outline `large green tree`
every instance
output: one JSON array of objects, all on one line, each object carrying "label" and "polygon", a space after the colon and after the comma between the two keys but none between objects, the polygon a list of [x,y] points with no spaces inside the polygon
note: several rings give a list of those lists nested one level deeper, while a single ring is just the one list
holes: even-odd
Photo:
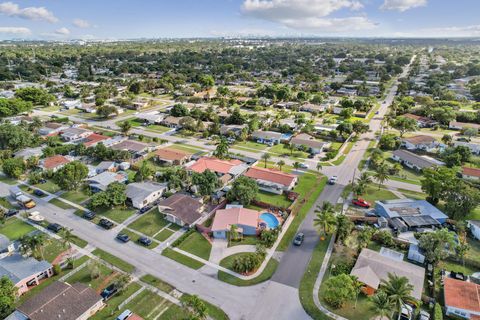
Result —
[{"label": "large green tree", "polygon": [[26,165],[22,158],[11,158],[3,161],[2,168],[4,173],[8,176],[12,178],[18,179],[21,175],[25,173],[26,169]]},{"label": "large green tree", "polygon": [[355,291],[354,280],[352,276],[345,274],[339,274],[339,275],[332,277],[325,281],[324,285],[325,287],[325,291],[323,297],[330,306],[334,308],[340,308],[348,301],[355,299],[356,293]]},{"label": "large green tree", "polygon": [[194,172],[192,176],[192,184],[198,187],[199,193],[203,196],[211,195],[220,185],[220,182],[217,175],[213,172],[208,169],[201,173]]},{"label": "large green tree", "polygon": [[417,127],[417,122],[413,119],[402,116],[399,117],[398,117],[393,121],[392,126],[392,127],[396,129],[400,132],[400,138],[401,136],[402,138],[405,133],[417,130],[418,126]]},{"label": "large green tree", "polygon": [[77,190],[80,186],[85,178],[87,178],[88,174],[88,169],[86,165],[79,161],[73,161],[68,163],[57,171],[56,171],[53,177],[56,184],[61,188],[65,190]]},{"label": "large green tree", "polygon": [[227,194],[227,198],[231,201],[237,201],[244,205],[248,205],[255,199],[258,192],[258,186],[255,180],[245,176],[241,176],[233,182],[232,187]]},{"label": "large green tree", "polygon": [[17,289],[12,281],[6,276],[2,276],[0,279],[0,318],[4,319],[8,316],[15,310],[15,306],[16,296]]}]

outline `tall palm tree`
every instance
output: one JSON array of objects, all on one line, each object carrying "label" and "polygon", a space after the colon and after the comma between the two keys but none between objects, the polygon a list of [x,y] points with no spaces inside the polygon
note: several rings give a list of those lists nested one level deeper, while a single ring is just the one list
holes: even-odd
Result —
[{"label": "tall palm tree", "polygon": [[261,157],[262,160],[263,158],[264,162],[264,167],[267,168],[267,163],[271,156],[269,156],[271,155],[267,153],[263,153]]},{"label": "tall palm tree", "polygon": [[378,167],[377,165],[376,171],[374,175],[374,177],[378,182],[378,189],[382,188],[381,187],[385,182],[385,181],[389,179],[389,169],[387,164],[385,163],[381,163]]},{"label": "tall palm tree", "polygon": [[317,162],[316,167],[317,171],[319,171],[320,172],[323,168],[323,164],[322,166],[321,162]]},{"label": "tall palm tree", "polygon": [[392,315],[394,310],[395,310],[395,303],[389,299],[388,295],[384,292],[382,291],[378,291],[375,295],[370,298],[371,304],[371,310],[378,316],[383,320],[384,318],[391,319],[392,319]]},{"label": "tall palm tree", "polygon": [[296,162],[293,163],[293,167],[297,170],[300,168],[300,163],[296,161]]},{"label": "tall palm tree", "polygon": [[285,165],[285,161],[281,160],[280,159],[277,163],[278,167],[279,165],[279,170],[281,171],[283,166]]},{"label": "tall palm tree", "polygon": [[395,310],[400,310],[403,304],[407,302],[415,302],[415,298],[412,297],[411,294],[414,288],[406,277],[400,277],[395,274],[389,273],[388,276],[388,280],[382,279],[380,287],[382,291],[386,294],[388,298],[395,306]]},{"label": "tall palm tree", "polygon": [[333,231],[336,222],[336,218],[335,218],[333,205],[329,202],[323,202],[322,206],[318,209],[320,210],[315,210],[316,216],[316,218],[314,218],[314,225],[320,228],[323,232],[325,236]]},{"label": "tall palm tree", "polygon": [[362,173],[357,179],[356,184],[356,188],[355,192],[357,195],[361,195],[365,193],[365,190],[367,186],[372,180],[370,174],[366,172],[362,172]]}]

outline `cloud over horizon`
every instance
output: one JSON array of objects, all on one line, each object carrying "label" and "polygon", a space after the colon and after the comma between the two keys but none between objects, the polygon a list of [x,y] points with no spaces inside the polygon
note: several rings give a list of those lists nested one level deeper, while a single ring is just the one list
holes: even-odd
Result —
[{"label": "cloud over horizon", "polygon": [[58,22],[58,18],[56,18],[52,12],[48,10],[44,7],[29,7],[21,8],[18,4],[11,2],[4,2],[0,4],[0,14],[4,14],[11,17],[16,17],[29,20],[41,20],[46,21],[52,23]]}]

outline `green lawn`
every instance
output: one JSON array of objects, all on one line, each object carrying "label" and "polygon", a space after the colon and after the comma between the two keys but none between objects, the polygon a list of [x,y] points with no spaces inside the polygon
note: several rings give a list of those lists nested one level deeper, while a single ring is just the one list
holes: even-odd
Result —
[{"label": "green lawn", "polygon": [[118,306],[129,297],[134,293],[139,290],[141,286],[138,283],[132,282],[121,292],[116,294],[110,299],[107,302],[105,307],[100,311],[88,319],[95,320],[114,319],[122,312],[118,310]]},{"label": "green lawn", "polygon": [[148,274],[141,277],[140,280],[151,285],[164,292],[169,293],[175,289],[173,286],[168,283],[149,274]]},{"label": "green lawn", "polygon": [[148,131],[152,131],[154,132],[163,133],[172,130],[172,128],[166,127],[161,125],[153,124],[146,127],[147,132]]},{"label": "green lawn", "polygon": [[68,191],[63,193],[60,197],[67,200],[77,204],[80,204],[88,199],[89,199],[90,195],[86,192],[83,190],[79,190],[75,191]]},{"label": "green lawn", "polygon": [[210,254],[212,247],[209,241],[203,236],[198,232],[193,232],[184,240],[181,243],[178,247],[180,249],[195,255],[208,261],[210,256]]},{"label": "green lawn", "polygon": [[266,144],[262,144],[251,141],[246,141],[242,142],[239,142],[232,145],[232,148],[247,149],[251,149],[261,151],[265,150],[268,146]]},{"label": "green lawn", "polygon": [[131,117],[133,118],[129,118],[119,121],[115,122],[116,125],[119,126],[124,122],[126,121],[130,123],[132,127],[137,127],[142,126],[144,122],[141,120],[135,117]]},{"label": "green lawn", "polygon": [[0,175],[0,182],[2,182],[9,185],[14,185],[18,183],[16,179],[10,178],[6,176],[2,175]]},{"label": "green lawn", "polygon": [[57,198],[54,198],[50,200],[49,203],[54,205],[62,209],[68,210],[69,209],[75,209],[74,207],[69,204],[62,201]]},{"label": "green lawn", "polygon": [[283,208],[288,208],[292,202],[283,194],[280,195],[263,191],[260,190],[257,194],[257,200],[267,203],[271,204],[271,205]]},{"label": "green lawn", "polygon": [[44,193],[42,196],[34,195],[34,191],[36,190],[36,189],[23,184],[18,186],[20,187],[19,188],[26,193],[27,193],[34,196],[39,198],[43,198],[47,196],[48,195]]},{"label": "green lawn", "polygon": [[204,264],[198,261],[186,256],[179,253],[169,248],[166,248],[162,253],[162,255],[167,257],[180,263],[188,267],[196,270],[199,269],[204,266]]},{"label": "green lawn", "polygon": [[148,211],[150,212],[144,214],[139,218],[130,224],[129,223],[128,227],[151,237],[155,235],[155,234],[169,223],[169,222],[163,218],[165,217],[158,211],[158,207],[153,210]]},{"label": "green lawn", "polygon": [[53,262],[54,259],[63,252],[67,250],[67,247],[63,244],[61,240],[53,239],[54,238],[49,238],[47,243],[44,247],[43,251],[44,253],[44,259],[48,261],[49,262]]},{"label": "green lawn", "polygon": [[98,268],[100,274],[98,278],[92,279],[89,265],[88,264],[84,267],[66,279],[66,282],[73,284],[79,282],[89,286],[95,290],[100,289],[104,289],[99,286],[105,286],[113,282],[113,278],[105,284],[105,280],[112,275],[114,271],[106,266],[98,262]]},{"label": "green lawn", "polygon": [[[225,312],[220,308],[204,300],[202,300],[204,303],[206,307],[206,312],[208,316],[214,320],[228,320],[229,318]],[[184,293],[180,299],[182,302],[186,300],[189,296],[189,295]]]},{"label": "green lawn", "polygon": [[309,263],[300,283],[299,290],[299,294],[301,303],[304,309],[313,319],[318,320],[327,320],[331,319],[318,309],[315,304],[313,298],[313,290],[315,281],[321,267],[330,239],[328,236],[325,240],[319,242],[314,250],[312,257]]},{"label": "green lawn", "polygon": [[[260,241],[259,237],[255,236],[243,236],[243,238],[239,239],[236,241],[229,241],[228,245],[229,247],[241,245],[255,245],[259,243],[260,243]],[[259,209],[262,210],[264,209]]]},{"label": "green lawn", "polygon": [[177,305],[171,305],[169,309],[165,312],[162,315],[159,319],[160,320],[183,320],[188,319],[189,314],[188,314],[186,310]]},{"label": "green lawn", "polygon": [[173,144],[167,147],[178,150],[187,152],[188,153],[194,154],[198,152],[204,152],[205,150],[195,146],[184,144]]},{"label": "green lawn", "polygon": [[285,155],[293,159],[307,159],[309,154],[309,153],[298,150],[293,150],[293,153],[285,144],[282,143],[275,145],[268,150],[269,153],[280,155]]},{"label": "green lawn", "polygon": [[378,185],[372,184],[367,186],[366,191],[361,197],[362,198],[373,205],[375,201],[380,200],[388,200],[397,199],[399,198],[390,191],[382,188],[378,189]]},{"label": "green lawn", "polygon": [[251,255],[251,253],[247,252],[240,252],[242,253],[237,253],[226,257],[221,260],[219,265],[232,271],[236,271],[233,268],[233,264],[235,259],[238,258],[240,258]]},{"label": "green lawn", "polygon": [[132,273],[135,269],[135,267],[129,263],[128,263],[121,259],[109,253],[98,248],[91,253],[93,254],[105,261],[115,266],[123,271],[128,273]]},{"label": "green lawn", "polygon": [[51,180],[47,180],[46,183],[40,184],[36,184],[32,186],[36,188],[37,188],[50,193],[55,193],[61,190],[61,188],[52,181]]},{"label": "green lawn", "polygon": [[12,241],[17,240],[21,237],[37,229],[27,223],[14,217],[10,217],[12,218],[7,219],[3,225],[0,225],[0,234],[2,234],[8,238]]},{"label": "green lawn", "polygon": [[162,242],[168,239],[168,238],[175,232],[169,229],[164,229],[154,237],[157,240]]},{"label": "green lawn", "polygon": [[465,219],[466,220],[480,220],[480,206],[478,207],[471,212]]},{"label": "green lawn", "polygon": [[121,233],[125,233],[126,234],[130,237],[131,241],[138,245],[143,247],[146,248],[152,249],[158,246],[159,244],[158,242],[152,241],[152,243],[147,247],[142,244],[138,242],[138,240],[141,236],[136,233],[125,228],[123,229],[122,229]]},{"label": "green lawn", "polygon": [[173,304],[171,302],[161,297],[155,293],[149,290],[144,290],[114,315],[116,315],[128,309],[140,316],[144,319],[155,319],[157,315],[163,312]]},{"label": "green lawn", "polygon": [[114,208],[104,208],[96,209],[95,212],[99,215],[101,215],[118,223],[122,223],[124,221],[136,212],[136,210],[134,209],[129,208],[125,207],[118,207]]},{"label": "green lawn", "polygon": [[265,268],[261,274],[254,278],[248,280],[244,280],[221,271],[219,271],[217,276],[219,280],[223,281],[230,284],[237,286],[249,286],[253,285],[269,280],[273,275],[278,266],[279,262],[272,257],[267,264]]},{"label": "green lawn", "polygon": [[4,207],[6,209],[10,209],[14,207],[8,200],[6,197],[0,197],[0,206]]}]

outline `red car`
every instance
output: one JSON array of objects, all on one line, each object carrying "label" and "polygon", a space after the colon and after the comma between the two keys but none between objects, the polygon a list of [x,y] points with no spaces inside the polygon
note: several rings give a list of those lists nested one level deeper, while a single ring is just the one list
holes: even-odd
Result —
[{"label": "red car", "polygon": [[365,208],[370,208],[370,203],[369,203],[363,199],[359,198],[357,199],[353,199],[352,202],[354,205]]}]

